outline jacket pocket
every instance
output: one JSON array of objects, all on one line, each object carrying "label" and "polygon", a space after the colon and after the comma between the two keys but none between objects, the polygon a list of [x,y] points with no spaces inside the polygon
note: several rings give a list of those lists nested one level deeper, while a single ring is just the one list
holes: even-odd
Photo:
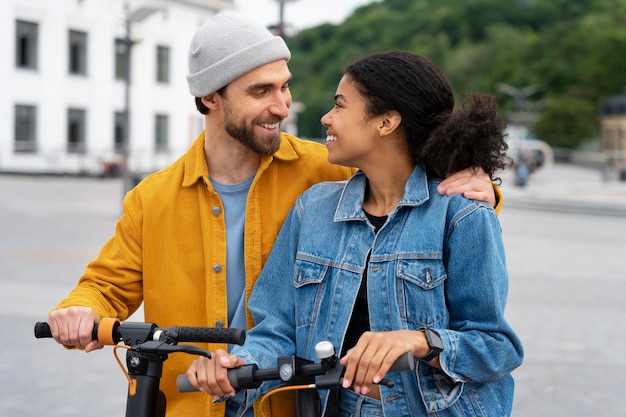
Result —
[{"label": "jacket pocket", "polygon": [[398,262],[397,271],[397,291],[401,318],[406,321],[408,328],[417,328],[434,325],[444,318],[446,308],[444,294],[444,284],[447,277],[445,267],[440,259],[403,259]]},{"label": "jacket pocket", "polygon": [[295,288],[296,305],[296,326],[307,326],[317,321],[324,291],[325,276],[328,274],[329,266],[324,264],[318,263],[308,260],[296,259],[293,280],[293,284]]}]

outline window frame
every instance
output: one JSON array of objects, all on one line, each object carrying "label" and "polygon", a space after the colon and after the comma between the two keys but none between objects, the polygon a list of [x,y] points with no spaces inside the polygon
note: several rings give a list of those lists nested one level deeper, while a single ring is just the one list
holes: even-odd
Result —
[{"label": "window frame", "polygon": [[38,70],[39,28],[39,23],[18,19],[16,20],[15,43],[15,64],[16,68]]},{"label": "window frame", "polygon": [[70,29],[68,32],[68,73],[72,75],[87,75],[87,61],[88,33],[86,32]]},{"label": "window frame", "polygon": [[126,150],[127,143],[126,132],[126,112],[120,112],[116,111],[114,115],[114,133],[113,144],[114,152],[120,154],[124,154]]},{"label": "window frame", "polygon": [[170,60],[171,52],[170,47],[163,45],[157,45],[156,50],[156,82],[163,84],[169,84],[170,80]]},{"label": "window frame", "polygon": [[19,153],[34,153],[38,151],[37,140],[37,106],[33,105],[19,104],[15,104],[14,109],[14,152]]},{"label": "window frame", "polygon": [[87,110],[80,108],[68,108],[67,115],[67,152],[71,154],[86,154],[86,138],[87,116]]},{"label": "window frame", "polygon": [[155,115],[155,130],[154,143],[156,152],[167,152],[169,147],[169,115],[160,113]]},{"label": "window frame", "polygon": [[115,56],[114,63],[114,79],[121,81],[127,81],[129,76],[127,73],[127,64],[126,62],[129,58],[128,52],[128,48],[125,40],[117,37],[114,41],[114,52]]}]

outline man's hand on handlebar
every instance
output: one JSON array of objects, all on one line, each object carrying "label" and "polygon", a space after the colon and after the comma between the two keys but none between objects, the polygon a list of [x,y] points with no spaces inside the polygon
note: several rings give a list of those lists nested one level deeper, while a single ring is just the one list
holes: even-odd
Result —
[{"label": "man's hand on handlebar", "polygon": [[200,357],[193,361],[187,371],[186,375],[190,383],[197,389],[211,395],[216,399],[223,397],[230,397],[236,394],[235,390],[230,383],[227,374],[228,368],[235,368],[246,364],[244,360],[236,356],[230,354],[224,350],[219,349],[212,354],[212,358]]},{"label": "man's hand on handlebar", "polygon": [[48,316],[48,322],[53,338],[59,343],[69,347],[85,348],[86,353],[104,347],[96,340],[92,340],[92,334],[94,327],[94,323],[98,322],[98,316],[91,308],[76,306],[61,309],[50,312]]}]

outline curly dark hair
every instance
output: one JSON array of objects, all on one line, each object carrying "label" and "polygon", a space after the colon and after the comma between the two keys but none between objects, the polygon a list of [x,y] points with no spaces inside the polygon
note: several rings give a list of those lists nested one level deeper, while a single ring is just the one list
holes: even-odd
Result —
[{"label": "curly dark hair", "polygon": [[471,167],[482,168],[493,181],[501,182],[494,174],[510,166],[510,161],[506,153],[508,147],[505,141],[505,125],[493,96],[479,92],[471,94],[468,100],[458,108],[454,108],[454,92],[444,73],[426,57],[407,52],[393,51],[368,56],[347,67],[345,73],[349,75],[359,91],[366,99],[369,116],[379,115],[387,111],[397,111],[402,117],[401,127],[405,132],[410,149],[414,152],[417,161],[428,175],[435,178],[444,178],[448,175]]}]

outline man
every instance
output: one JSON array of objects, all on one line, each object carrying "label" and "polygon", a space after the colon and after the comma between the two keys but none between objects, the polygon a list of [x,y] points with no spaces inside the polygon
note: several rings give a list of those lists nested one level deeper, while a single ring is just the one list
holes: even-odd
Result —
[{"label": "man", "polygon": [[[114,236],[104,245],[99,256],[88,265],[76,288],[49,314],[48,321],[56,342],[90,351],[102,347],[90,338],[93,324],[104,316],[126,320],[143,302],[146,322],[155,323],[160,327],[187,326],[250,328],[253,324],[246,307],[247,298],[271,249],[285,216],[298,196],[316,182],[349,178],[353,170],[329,164],[325,147],[312,141],[304,141],[280,132],[280,123],[287,117],[291,100],[288,84],[291,78],[287,63],[290,53],[284,41],[252,21],[235,14],[219,14],[199,29],[192,41],[189,56],[189,88],[205,121],[205,128],[185,155],[168,167],[149,176],[127,194]],[[179,394],[175,385],[176,375],[184,373],[194,357],[178,354],[165,361],[161,385],[167,399],[167,416],[222,416],[237,409],[236,401],[215,404],[205,394]],[[496,201],[487,175],[477,176],[469,171],[457,174],[443,185],[449,194],[474,190],[471,198]],[[277,398],[269,407],[287,406],[284,399]],[[211,350],[227,347],[212,345]]]}]

